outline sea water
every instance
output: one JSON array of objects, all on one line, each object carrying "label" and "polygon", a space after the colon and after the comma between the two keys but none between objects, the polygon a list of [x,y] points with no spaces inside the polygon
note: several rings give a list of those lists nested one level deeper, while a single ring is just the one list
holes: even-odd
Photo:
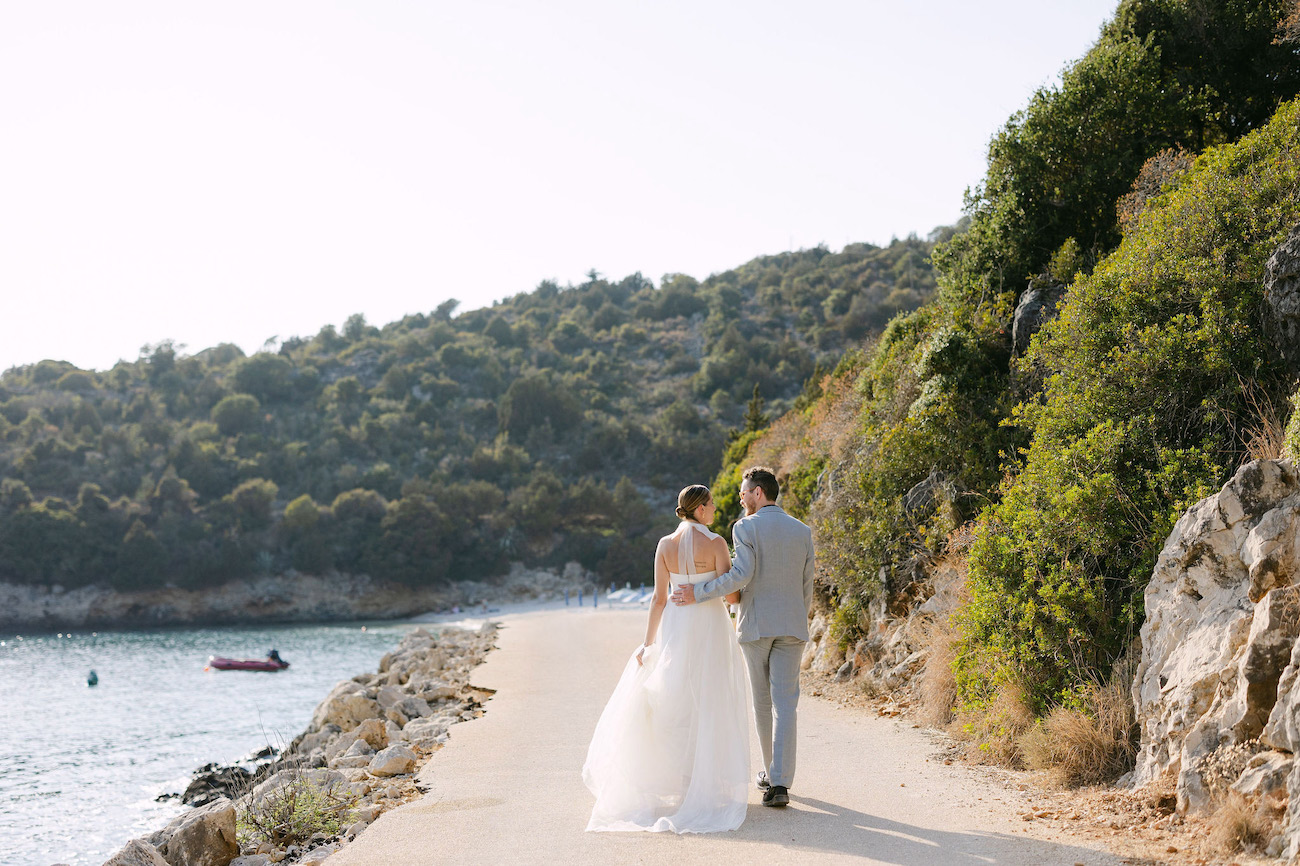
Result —
[{"label": "sea water", "polygon": [[[207,762],[230,762],[266,745],[284,746],[308,725],[315,707],[338,681],[376,670],[381,656],[396,646],[411,624],[345,624],[103,631],[79,630],[49,634],[0,633],[0,860],[7,866],[49,866],[56,863],[98,866],[129,839],[157,830],[184,809],[177,800],[157,801],[159,794],[183,791],[193,770]],[[291,667],[272,673],[204,670],[210,655],[259,659],[274,647]],[[98,686],[86,685],[90,670],[97,672]]]}]

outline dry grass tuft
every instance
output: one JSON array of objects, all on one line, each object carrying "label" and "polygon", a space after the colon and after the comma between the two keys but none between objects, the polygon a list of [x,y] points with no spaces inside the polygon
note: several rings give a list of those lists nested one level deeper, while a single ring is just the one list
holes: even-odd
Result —
[{"label": "dry grass tuft", "polygon": [[937,614],[920,618],[919,633],[916,643],[928,650],[917,691],[923,722],[935,727],[945,727],[952,723],[958,698],[958,689],[954,666],[959,650],[961,635],[949,612],[969,603],[966,551],[969,546],[963,540],[969,532],[969,524],[954,531],[949,537],[947,550],[932,569],[930,581],[934,592],[933,598],[939,601]]},{"label": "dry grass tuft", "polygon": [[1029,768],[1046,771],[1055,783],[1067,788],[1110,781],[1131,768],[1135,752],[1134,738],[1135,720],[1126,677],[1114,677],[1107,685],[1094,688],[1088,698],[1086,709],[1058,707],[1021,737],[1019,744]]},{"label": "dry grass tuft", "polygon": [[863,397],[856,385],[860,375],[856,374],[837,377],[828,376],[822,381],[823,398],[813,405],[809,423],[811,428],[816,431],[816,440],[826,451],[831,462],[840,462],[847,458],[853,450],[861,444],[858,435]]},{"label": "dry grass tuft", "polygon": [[927,654],[919,688],[919,696],[922,707],[921,718],[924,723],[936,727],[944,727],[952,722],[958,691],[953,665],[956,658],[959,635],[946,619],[930,625],[926,637]]},{"label": "dry grass tuft", "polygon": [[1285,16],[1279,24],[1278,31],[1273,44],[1291,44],[1300,43],[1300,0],[1292,0]]},{"label": "dry grass tuft", "polygon": [[968,757],[976,761],[1014,768],[1023,767],[1023,756],[1018,742],[1034,725],[1036,717],[1025,686],[1018,682],[1004,682],[999,685],[992,701],[985,710],[959,713],[957,717],[961,729],[973,747]]},{"label": "dry grass tuft", "polygon": [[1230,856],[1249,847],[1256,848],[1262,845],[1274,831],[1274,822],[1266,803],[1254,804],[1237,792],[1231,791],[1222,801],[1209,821],[1211,828],[1209,842],[1212,849],[1221,855]]},{"label": "dry grass tuft", "polygon": [[1266,390],[1255,381],[1238,377],[1246,405],[1246,419],[1239,434],[1245,444],[1246,460],[1280,459],[1284,456],[1287,424],[1289,416],[1289,402],[1280,408]]}]

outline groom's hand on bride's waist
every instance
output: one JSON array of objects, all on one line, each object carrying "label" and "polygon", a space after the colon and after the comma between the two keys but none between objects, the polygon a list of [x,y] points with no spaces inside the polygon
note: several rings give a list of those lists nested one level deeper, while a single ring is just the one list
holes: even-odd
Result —
[{"label": "groom's hand on bride's waist", "polygon": [[675,604],[681,606],[688,605],[696,603],[694,585],[687,583],[679,586],[670,596],[670,600]]}]

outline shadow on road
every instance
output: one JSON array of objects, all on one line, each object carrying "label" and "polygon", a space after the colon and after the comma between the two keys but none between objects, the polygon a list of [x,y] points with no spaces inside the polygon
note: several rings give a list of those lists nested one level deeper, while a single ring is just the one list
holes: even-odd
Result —
[{"label": "shadow on road", "polygon": [[1003,833],[946,831],[920,827],[872,815],[816,799],[791,794],[791,808],[776,809],[750,804],[745,824],[736,832],[737,841],[780,845],[789,849],[853,855],[900,866],[961,866],[965,864],[1040,864],[1044,866],[1116,863],[1118,858],[1092,849]]}]

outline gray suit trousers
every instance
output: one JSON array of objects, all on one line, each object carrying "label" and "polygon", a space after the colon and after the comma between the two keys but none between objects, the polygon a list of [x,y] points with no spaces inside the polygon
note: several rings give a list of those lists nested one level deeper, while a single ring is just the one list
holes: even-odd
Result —
[{"label": "gray suit trousers", "polygon": [[772,785],[790,787],[794,776],[796,756],[796,713],[799,694],[799,672],[805,641],[791,636],[777,636],[740,643],[746,661],[751,682],[757,732],[768,777]]}]

